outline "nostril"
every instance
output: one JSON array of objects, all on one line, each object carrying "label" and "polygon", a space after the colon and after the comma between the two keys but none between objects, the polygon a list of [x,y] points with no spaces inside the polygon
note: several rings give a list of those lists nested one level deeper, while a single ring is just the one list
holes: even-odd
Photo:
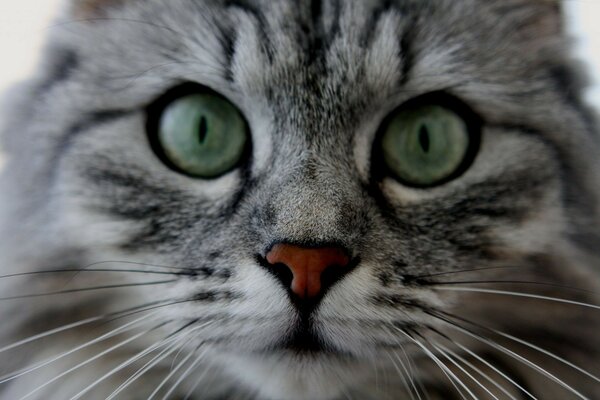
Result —
[{"label": "nostril", "polygon": [[323,271],[321,275],[321,282],[322,290],[327,289],[332,286],[344,276],[348,273],[348,269],[344,266],[333,265]]},{"label": "nostril", "polygon": [[284,287],[288,288],[291,287],[293,279],[293,275],[292,271],[286,265],[282,263],[277,263],[269,266],[270,272],[282,283]]},{"label": "nostril", "polygon": [[277,243],[266,254],[263,265],[274,275],[275,275],[285,288],[289,289],[297,298],[304,299],[314,298],[320,295],[349,271],[350,259],[345,249],[333,246],[313,247],[305,247],[283,243]]}]

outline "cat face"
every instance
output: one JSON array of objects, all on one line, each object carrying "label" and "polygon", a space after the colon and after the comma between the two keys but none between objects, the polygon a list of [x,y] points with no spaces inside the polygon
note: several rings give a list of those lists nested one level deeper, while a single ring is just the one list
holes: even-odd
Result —
[{"label": "cat face", "polygon": [[4,134],[9,159],[2,183],[1,212],[3,275],[32,273],[2,278],[3,308],[12,315],[0,332],[5,398],[148,398],[176,396],[198,399],[243,396],[262,399],[417,398],[590,398],[599,393],[598,289],[600,282],[594,251],[597,244],[597,139],[590,113],[579,103],[576,78],[565,57],[558,5],[543,0],[377,1],[147,1],[77,2],[53,33],[40,75],[18,91]]}]

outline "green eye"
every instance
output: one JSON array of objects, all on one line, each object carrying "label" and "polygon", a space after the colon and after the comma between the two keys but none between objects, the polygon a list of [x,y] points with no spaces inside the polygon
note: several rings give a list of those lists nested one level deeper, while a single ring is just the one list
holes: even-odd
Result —
[{"label": "green eye", "polygon": [[248,130],[244,119],[238,109],[225,99],[215,93],[195,93],[176,99],[166,106],[162,112],[156,128],[155,146],[166,162],[182,172],[196,177],[209,179],[217,177],[233,169],[242,159],[248,138]]},{"label": "green eye", "polygon": [[471,150],[474,144],[465,120],[452,110],[438,105],[424,105],[401,110],[391,118],[384,131],[381,142],[383,158],[387,167],[396,178],[410,186],[425,187],[441,184],[451,178],[465,166],[472,154]]}]

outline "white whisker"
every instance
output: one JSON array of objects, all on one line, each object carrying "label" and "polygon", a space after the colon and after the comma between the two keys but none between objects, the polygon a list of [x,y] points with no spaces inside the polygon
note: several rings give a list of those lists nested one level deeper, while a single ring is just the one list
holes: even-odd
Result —
[{"label": "white whisker", "polygon": [[42,333],[35,335],[11,344],[4,347],[0,348],[0,353],[13,349],[40,339],[48,337],[58,333],[60,333],[85,325],[102,320],[105,316],[99,316],[86,319],[66,325],[61,327],[46,331]]},{"label": "white whisker", "polygon": [[165,359],[167,357],[177,350],[181,351],[190,341],[194,339],[193,332],[194,332],[215,322],[211,321],[193,328],[188,331],[180,332],[174,336],[163,340],[156,348],[160,347],[169,342],[173,341],[175,342],[163,350],[139,369],[106,398],[106,400],[110,400],[117,396],[121,392],[143,375]]},{"label": "white whisker", "polygon": [[[423,386],[423,385],[419,376],[419,374],[415,374],[414,371],[415,368],[411,359],[406,352],[404,346],[401,346],[401,348],[404,358],[406,361],[411,375],[415,381],[419,388],[421,393],[423,393],[427,400],[429,397]],[[419,391],[416,392],[419,393]]]},{"label": "white whisker", "polygon": [[487,289],[474,288],[464,287],[436,287],[435,290],[453,291],[482,293],[503,295],[535,299],[555,302],[585,307],[600,310],[600,306],[566,299],[552,297],[528,293],[505,291],[501,290]]},{"label": "white whisker", "polygon": [[34,365],[6,375],[0,378],[0,385],[40,369],[46,366],[62,359],[76,352],[125,332],[135,329],[137,325],[153,316],[154,314],[145,315],[119,327],[96,338],[80,345],[68,351],[40,362]]},{"label": "white whisker", "polygon": [[444,346],[438,343],[437,345],[447,353],[451,355],[476,372],[485,379],[501,391],[508,397],[512,400],[519,400],[509,392],[504,387],[494,380],[487,374],[466,359],[455,352]]},{"label": "white whisker", "polygon": [[495,366],[477,354],[461,344],[455,341],[452,342],[452,343],[493,370],[529,397],[534,400],[539,400],[534,396],[521,385],[505,373]]},{"label": "white whisker", "polygon": [[[185,379],[196,369],[198,364],[205,355],[206,351],[202,351],[194,361],[180,376],[177,380],[172,386],[170,390],[163,396],[162,400],[167,400],[169,396],[173,393],[180,384]],[[200,381],[204,374],[197,379]]]},{"label": "white whisker", "polygon": [[148,333],[157,328],[156,327],[151,329],[143,331],[137,334],[132,337],[118,343],[88,359],[65,371],[39,386],[35,389],[19,399],[23,400],[29,397],[56,381],[73,372],[113,351],[126,345]]},{"label": "white whisker", "polygon": [[[144,357],[164,345],[174,341],[179,341],[183,338],[190,335],[191,332],[184,331],[184,332],[169,338],[164,339],[158,343],[152,345],[137,354],[119,365],[95,381],[87,387],[71,398],[70,400],[76,400],[78,399],[90,390],[106,379],[140,359]],[[207,323],[198,328],[198,329],[205,326],[210,323]]]},{"label": "white whisker", "polygon": [[439,367],[449,380],[464,400],[465,397],[461,390],[456,386],[455,382],[461,386],[474,400],[478,400],[475,396],[471,391],[443,362],[424,345],[420,342],[401,329],[396,327],[393,327],[397,330],[404,335],[411,341],[421,348],[430,359]]},{"label": "white whisker", "polygon": [[108,396],[105,400],[109,400],[113,399],[147,372],[153,368],[174,352],[180,348],[179,342],[184,339],[180,338],[176,342],[164,349],[158,354],[150,360],[139,369]]},{"label": "white whisker", "polygon": [[438,346],[432,343],[430,343],[432,347],[438,350],[440,354],[454,365],[460,370],[468,377],[486,392],[495,399],[499,400],[497,396],[496,396],[486,387],[470,373],[458,363],[453,358],[449,356],[445,350],[443,350],[441,346]]},{"label": "white whisker", "polygon": [[201,381],[199,378],[196,383],[189,389],[186,395],[183,399],[184,400],[190,400],[191,398],[191,397],[198,387],[200,385]]},{"label": "white whisker", "polygon": [[[411,399],[415,400],[414,391],[412,390],[413,389],[417,390],[414,388],[414,382],[408,378],[408,373],[404,364],[401,360],[398,360],[402,366],[404,371],[405,372],[401,371],[400,367],[395,362],[393,357],[389,354],[388,355],[388,356],[402,380],[404,384],[404,386],[408,389]],[[411,385],[409,385],[412,384],[412,389],[411,389]]]},{"label": "white whisker", "polygon": [[531,343],[500,331],[496,330],[492,328],[487,328],[491,331],[499,335],[519,343],[525,346],[535,350],[552,358],[576,370],[594,380],[600,383],[600,378],[592,374],[578,366],[559,356],[549,351],[542,348]]},{"label": "white whisker", "polygon": [[480,335],[477,335],[455,324],[449,323],[451,326],[467,335],[487,344],[492,347],[530,367],[547,377],[578,397],[583,400],[589,400],[588,398],[572,387],[548,371],[524,357],[517,353],[499,344],[495,343],[491,340]]},{"label": "white whisker", "polygon": [[178,370],[184,366],[187,362],[195,353],[195,351],[192,351],[173,369],[170,372],[159,384],[155,389],[150,395],[147,400],[152,400],[159,392],[166,383],[176,374]]}]

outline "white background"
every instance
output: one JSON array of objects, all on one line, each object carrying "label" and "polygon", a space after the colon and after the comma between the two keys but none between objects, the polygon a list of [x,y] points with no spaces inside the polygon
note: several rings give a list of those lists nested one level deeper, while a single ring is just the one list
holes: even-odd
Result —
[{"label": "white background", "polygon": [[[52,18],[57,12],[64,0],[0,0],[0,92],[11,83],[24,78],[29,74],[34,64],[45,34],[50,29]],[[570,28],[578,44],[578,54],[592,65],[590,69],[595,83],[600,83],[600,0],[563,0],[566,6]],[[600,85],[597,84],[588,91],[587,97],[600,109]]]}]

